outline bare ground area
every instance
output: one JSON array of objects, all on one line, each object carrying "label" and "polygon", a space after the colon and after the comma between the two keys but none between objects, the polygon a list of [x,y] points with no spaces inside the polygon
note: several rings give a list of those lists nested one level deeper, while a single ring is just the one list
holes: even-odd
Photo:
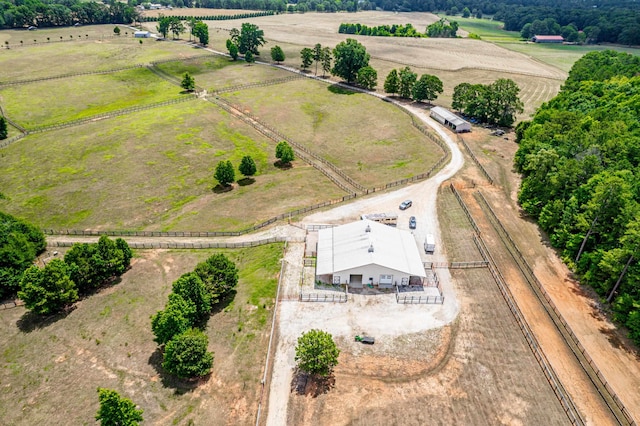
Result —
[{"label": "bare ground area", "polygon": [[[546,291],[611,387],[637,422],[640,417],[640,395],[636,390],[640,388],[640,375],[639,354],[625,337],[625,331],[617,329],[605,316],[592,292],[579,284],[549,245],[546,237],[535,224],[526,218],[516,204],[517,190],[519,183],[518,176],[512,172],[512,158],[517,147],[513,142],[513,135],[507,135],[508,140],[488,136],[484,130],[463,136],[471,148],[491,175],[496,176],[501,185],[494,187],[483,185],[481,191],[526,258]],[[596,411],[586,405],[584,415],[595,424],[604,424],[595,417]],[[559,374],[564,372],[569,384],[576,376],[569,374],[566,363],[560,363],[557,369]],[[525,307],[536,303],[528,297],[523,297],[518,303]],[[523,292],[527,289],[516,290],[518,278],[512,275],[515,293]],[[550,360],[554,361],[554,349],[550,349]],[[541,336],[550,336],[549,331],[540,331]],[[529,322],[538,325],[538,320]]]}]

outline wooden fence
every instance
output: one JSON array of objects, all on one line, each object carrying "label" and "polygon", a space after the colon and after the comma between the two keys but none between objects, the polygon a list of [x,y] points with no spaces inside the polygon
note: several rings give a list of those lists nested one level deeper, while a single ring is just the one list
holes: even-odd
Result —
[{"label": "wooden fence", "polygon": [[444,304],[444,296],[417,295],[401,295],[397,290],[396,295],[396,300],[398,304]]},{"label": "wooden fence", "polygon": [[468,153],[474,162],[478,167],[490,184],[492,184],[495,182],[488,172],[482,165],[477,158],[471,149],[460,135],[457,135],[457,137],[458,141],[462,143]]},{"label": "wooden fence", "polygon": [[[285,237],[271,237],[273,238],[244,242],[128,242],[129,246],[134,249],[201,249],[222,248],[229,249],[253,247],[269,244],[283,242],[287,241]],[[50,245],[57,247],[69,247],[73,246],[74,242],[65,241],[65,242],[56,241]]]}]

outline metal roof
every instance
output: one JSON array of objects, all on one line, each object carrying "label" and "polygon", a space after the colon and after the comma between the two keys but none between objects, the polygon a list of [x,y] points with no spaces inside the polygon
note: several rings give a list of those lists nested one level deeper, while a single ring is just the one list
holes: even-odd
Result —
[{"label": "metal roof", "polygon": [[325,275],[373,264],[413,276],[425,277],[426,275],[415,238],[410,232],[391,227],[369,220],[363,220],[331,228],[318,230],[318,241],[316,275]]},{"label": "metal roof", "polygon": [[431,114],[435,114],[441,117],[451,123],[455,126],[460,126],[466,123],[470,125],[468,122],[446,109],[441,107],[432,107],[431,110]]}]

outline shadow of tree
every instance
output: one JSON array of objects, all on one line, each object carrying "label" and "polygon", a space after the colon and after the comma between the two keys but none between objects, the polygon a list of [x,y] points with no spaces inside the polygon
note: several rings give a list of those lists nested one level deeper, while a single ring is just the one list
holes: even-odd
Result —
[{"label": "shadow of tree", "polygon": [[323,394],[325,394],[335,387],[335,378],[333,372],[326,376],[313,375],[296,368],[294,372],[291,384],[291,392],[294,392],[299,395],[311,396],[315,398]]},{"label": "shadow of tree", "polygon": [[232,190],[233,189],[233,185],[225,185],[225,186],[218,184],[212,189],[214,193],[218,194],[228,192]]},{"label": "shadow of tree", "polygon": [[73,306],[62,312],[47,316],[39,315],[31,311],[26,311],[17,322],[17,326],[20,331],[26,333],[45,328],[64,318],[76,308]]},{"label": "shadow of tree", "polygon": [[280,169],[287,170],[285,169],[290,169],[292,168],[292,164],[291,162],[287,163],[284,163],[280,160],[276,160],[278,161],[274,162],[274,166]]},{"label": "shadow of tree", "polygon": [[245,178],[238,180],[237,182],[239,186],[247,186],[252,184],[255,183],[256,180],[253,178],[249,177],[245,177]]},{"label": "shadow of tree", "polygon": [[356,91],[350,90],[341,86],[334,84],[329,86],[328,85],[328,89],[331,93],[343,95],[352,95],[357,93]]},{"label": "shadow of tree", "polygon": [[227,295],[216,304],[212,307],[211,314],[212,315],[214,315],[224,310],[234,299],[237,293],[238,292],[234,289],[230,291],[228,295]]},{"label": "shadow of tree", "polygon": [[155,351],[150,355],[148,362],[156,371],[160,377],[164,387],[174,389],[174,393],[177,395],[182,395],[193,391],[200,385],[207,382],[210,378],[210,373],[209,375],[193,379],[181,379],[166,372],[162,367],[163,357],[163,351],[161,347],[157,347]]}]

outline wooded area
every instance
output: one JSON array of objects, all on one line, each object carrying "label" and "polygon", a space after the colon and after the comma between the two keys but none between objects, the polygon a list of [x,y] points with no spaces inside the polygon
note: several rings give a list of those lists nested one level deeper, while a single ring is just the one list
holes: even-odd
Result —
[{"label": "wooded area", "polygon": [[637,117],[640,111],[640,58],[628,54],[605,51],[588,53],[575,64],[565,85],[558,96],[540,108],[532,121],[520,123],[517,128],[517,137],[520,147],[515,157],[515,167],[524,176],[518,198],[524,210],[538,220],[540,226],[548,233],[551,244],[559,249],[565,262],[579,273],[582,283],[590,285],[607,302],[611,302],[615,319],[629,327],[631,338],[640,343],[640,265],[637,261],[640,254],[640,128]]}]

